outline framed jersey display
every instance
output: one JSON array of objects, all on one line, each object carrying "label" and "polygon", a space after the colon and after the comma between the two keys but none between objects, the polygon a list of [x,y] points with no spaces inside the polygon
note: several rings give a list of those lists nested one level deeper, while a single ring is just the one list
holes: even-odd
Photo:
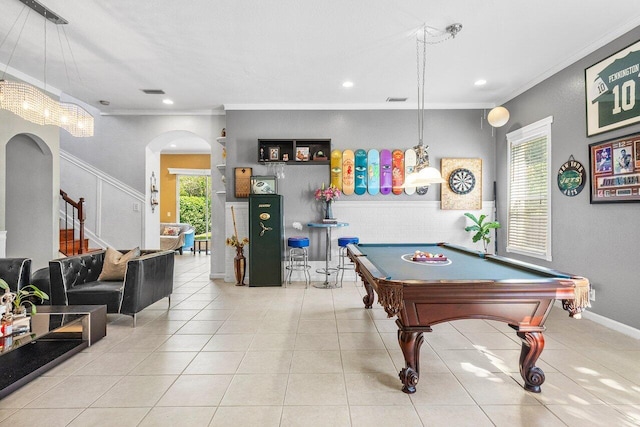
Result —
[{"label": "framed jersey display", "polygon": [[482,208],[482,159],[476,158],[443,158],[441,161],[441,173],[445,182],[441,184],[441,209],[458,209],[477,210]]},{"label": "framed jersey display", "polygon": [[585,69],[585,81],[587,124],[587,137],[640,122],[640,40],[590,67]]}]

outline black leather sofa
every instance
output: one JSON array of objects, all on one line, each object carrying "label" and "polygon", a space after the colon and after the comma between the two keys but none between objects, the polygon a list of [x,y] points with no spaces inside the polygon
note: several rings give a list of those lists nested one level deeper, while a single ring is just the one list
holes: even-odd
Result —
[{"label": "black leather sofa", "polygon": [[6,281],[9,286],[11,291],[15,292],[27,285],[30,284],[31,274],[31,259],[27,258],[0,258],[0,278]]},{"label": "black leather sofa", "polygon": [[104,250],[49,261],[49,268],[52,305],[107,305],[107,313],[117,313],[132,316],[134,328],[136,323],[136,314],[145,308],[163,298],[168,297],[170,306],[170,296],[173,290],[174,251],[141,251],[141,256],[128,260],[124,281],[99,281],[98,278],[102,270],[105,252]]}]

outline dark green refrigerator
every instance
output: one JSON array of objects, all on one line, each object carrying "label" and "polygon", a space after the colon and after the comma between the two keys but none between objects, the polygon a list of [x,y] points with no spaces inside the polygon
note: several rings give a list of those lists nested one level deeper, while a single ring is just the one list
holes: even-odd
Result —
[{"label": "dark green refrigerator", "polygon": [[282,286],[283,270],[282,263],[284,247],[283,200],[281,195],[250,195],[249,200],[249,286]]}]

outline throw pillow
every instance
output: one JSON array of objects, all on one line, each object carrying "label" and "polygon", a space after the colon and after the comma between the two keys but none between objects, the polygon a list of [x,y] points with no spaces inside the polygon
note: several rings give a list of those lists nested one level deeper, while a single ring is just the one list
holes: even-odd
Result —
[{"label": "throw pillow", "polygon": [[165,236],[177,236],[179,235],[181,231],[181,227],[172,226],[168,226],[163,229],[163,230],[161,234]]},{"label": "throw pillow", "polygon": [[97,280],[104,281],[120,281],[124,280],[126,270],[127,262],[136,257],[140,256],[140,248],[138,246],[125,254],[111,248],[107,248],[104,258],[102,271]]}]

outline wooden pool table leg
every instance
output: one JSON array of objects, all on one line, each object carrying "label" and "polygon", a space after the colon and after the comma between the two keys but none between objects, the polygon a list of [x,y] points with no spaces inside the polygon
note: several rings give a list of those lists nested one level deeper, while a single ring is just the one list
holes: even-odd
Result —
[{"label": "wooden pool table leg", "polygon": [[361,276],[362,280],[363,278],[364,287],[367,293],[368,294],[363,297],[363,302],[365,306],[366,309],[371,309],[374,301],[374,291],[372,286]]},{"label": "wooden pool table leg", "polygon": [[422,327],[420,330],[405,328],[399,320],[395,320],[399,327],[398,334],[398,340],[404,356],[406,367],[399,372],[399,377],[403,385],[402,391],[408,394],[412,394],[416,392],[416,386],[419,380],[419,361],[420,349],[424,341],[423,332],[425,331]]},{"label": "wooden pool table leg", "polygon": [[542,331],[536,331],[522,332],[518,331],[517,334],[522,340],[522,344],[519,364],[520,372],[525,384],[524,388],[530,392],[540,393],[541,389],[540,386],[545,382],[545,373],[538,367],[534,365],[543,350],[544,346],[544,337]]}]

